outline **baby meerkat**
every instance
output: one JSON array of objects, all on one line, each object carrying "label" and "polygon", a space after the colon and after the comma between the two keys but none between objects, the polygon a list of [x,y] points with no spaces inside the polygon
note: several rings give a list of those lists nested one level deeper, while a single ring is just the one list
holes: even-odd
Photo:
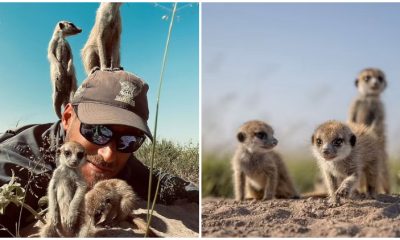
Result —
[{"label": "baby meerkat", "polygon": [[261,121],[253,120],[245,123],[240,127],[237,136],[239,144],[232,160],[232,165],[234,173],[235,196],[236,200],[242,200],[246,197],[266,200],[274,198],[300,198],[295,188],[284,163],[279,154],[271,150],[277,145],[278,140],[273,137],[274,131],[269,125]]},{"label": "baby meerkat", "polygon": [[378,179],[378,163],[382,157],[382,150],[379,144],[379,139],[370,127],[360,124],[351,124],[347,125],[338,121],[327,121],[317,127],[313,134],[311,139],[312,145],[312,151],[318,162],[323,175],[330,199],[330,204],[335,205],[340,204],[340,199],[350,197],[360,180],[361,175],[365,173],[368,193],[371,197],[375,197],[377,189]]},{"label": "baby meerkat", "polygon": [[77,236],[77,232],[82,224],[84,209],[84,198],[87,187],[86,182],[81,174],[80,167],[86,162],[86,154],[83,146],[75,142],[66,142],[57,151],[59,165],[55,170],[48,186],[48,204],[47,223],[40,229],[40,237],[72,237]]},{"label": "baby meerkat", "polygon": [[[361,123],[371,127],[380,138],[380,142],[383,149],[387,148],[386,147],[385,124],[385,115],[384,106],[380,98],[380,94],[384,91],[387,86],[387,83],[385,75],[383,71],[377,68],[366,68],[360,72],[355,82],[356,87],[358,88],[359,94],[357,98],[353,102],[350,107],[348,122],[353,123]],[[387,154],[385,150],[385,156],[380,164],[382,166],[378,169],[382,171],[380,182],[383,193],[390,193],[390,179],[387,160]]]},{"label": "baby meerkat", "polygon": [[61,108],[70,102],[77,88],[77,82],[74,69],[72,52],[69,44],[66,39],[66,37],[78,34],[83,31],[72,23],[67,21],[59,21],[54,30],[53,35],[49,43],[48,50],[48,59],[50,63],[50,73],[53,89],[53,103],[54,109],[58,117],[61,119]]},{"label": "baby meerkat", "polygon": [[[146,223],[140,218],[136,218],[132,212],[137,208],[137,198],[131,186],[124,181],[119,179],[109,179],[97,182],[91,190],[85,195],[85,212],[86,214],[85,225],[80,232],[80,237],[92,237],[107,236],[107,228],[114,227],[120,227],[121,223],[125,222],[129,222],[135,225],[144,232],[146,228]],[[153,231],[149,230],[149,236],[156,236]]]},{"label": "baby meerkat", "polygon": [[87,74],[89,74],[95,69],[107,70],[122,69],[120,65],[120,37],[122,30],[121,18],[119,9],[122,3],[114,2],[102,2],[97,10],[95,22],[88,39],[81,53],[84,67]]}]

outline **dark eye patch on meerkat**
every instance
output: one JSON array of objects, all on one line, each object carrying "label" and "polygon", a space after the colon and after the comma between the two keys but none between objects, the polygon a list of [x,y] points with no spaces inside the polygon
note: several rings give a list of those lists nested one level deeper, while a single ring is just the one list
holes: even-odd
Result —
[{"label": "dark eye patch on meerkat", "polygon": [[255,135],[256,137],[262,140],[267,139],[268,138],[268,134],[263,131],[259,131],[261,132],[256,132]]},{"label": "dark eye patch on meerkat", "polygon": [[322,139],[318,138],[317,137],[316,142],[317,146],[321,146],[323,142]]},{"label": "dark eye patch on meerkat", "polygon": [[365,77],[364,75],[364,79],[366,82],[370,82],[368,81],[372,78],[371,77],[370,75],[366,75]]},{"label": "dark eye patch on meerkat", "polygon": [[335,147],[339,147],[344,143],[344,139],[339,137],[340,138],[335,138],[332,142],[332,143]]},{"label": "dark eye patch on meerkat", "polygon": [[71,152],[70,150],[66,150],[65,149],[64,154],[68,159],[70,157],[72,153]]},{"label": "dark eye patch on meerkat", "polygon": [[78,152],[77,154],[77,158],[80,159],[82,159],[84,157],[84,153],[82,152]]}]

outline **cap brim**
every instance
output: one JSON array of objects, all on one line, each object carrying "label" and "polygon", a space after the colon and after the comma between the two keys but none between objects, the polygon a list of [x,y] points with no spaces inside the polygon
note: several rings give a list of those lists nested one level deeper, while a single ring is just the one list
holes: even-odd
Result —
[{"label": "cap brim", "polygon": [[123,125],[136,128],[142,131],[152,140],[153,140],[151,133],[148,127],[146,122],[140,117],[136,114],[131,111],[120,108],[114,106],[95,103],[80,103],[78,106],[78,115],[81,122],[88,124],[108,124]]}]

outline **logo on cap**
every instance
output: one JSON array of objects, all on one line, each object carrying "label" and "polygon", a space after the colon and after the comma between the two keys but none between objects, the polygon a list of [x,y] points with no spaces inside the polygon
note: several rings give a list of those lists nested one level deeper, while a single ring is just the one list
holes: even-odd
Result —
[{"label": "logo on cap", "polygon": [[140,93],[142,89],[142,85],[138,84],[139,85],[135,85],[133,82],[121,80],[119,82],[121,86],[121,89],[119,93],[114,100],[128,104],[133,107],[135,107],[135,103],[134,98],[138,96]]}]

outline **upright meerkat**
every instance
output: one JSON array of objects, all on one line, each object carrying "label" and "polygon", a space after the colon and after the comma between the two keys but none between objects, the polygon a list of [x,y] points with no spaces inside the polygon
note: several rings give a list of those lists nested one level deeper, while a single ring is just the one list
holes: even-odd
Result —
[{"label": "upright meerkat", "polygon": [[[385,115],[384,106],[380,98],[380,94],[384,91],[387,86],[386,76],[382,70],[375,68],[366,68],[360,72],[355,82],[356,87],[358,88],[359,94],[357,98],[352,103],[350,107],[348,122],[353,123],[359,123],[371,126],[380,139],[383,149],[387,148],[386,147],[385,124]],[[390,193],[390,179],[387,160],[387,153],[384,151],[385,156],[380,164],[382,167],[378,168],[383,171],[381,175],[382,179],[379,181],[382,186],[382,192],[386,193]]]},{"label": "upright meerkat", "polygon": [[[104,233],[104,228],[113,227],[118,227],[123,221],[131,222],[137,225],[141,230],[145,231],[146,223],[139,218],[138,219],[134,218],[133,210],[137,209],[137,198],[131,186],[124,181],[119,179],[110,179],[97,182],[91,190],[85,195],[85,225],[81,230],[80,237],[95,237]],[[151,237],[156,235],[150,230]]]},{"label": "upright meerkat", "polygon": [[49,184],[48,191],[48,204],[47,223],[40,229],[40,237],[72,237],[76,236],[82,224],[84,209],[84,199],[87,188],[86,182],[81,174],[80,167],[86,162],[86,154],[83,146],[75,142],[66,142],[57,151],[59,165],[55,170]]},{"label": "upright meerkat", "polygon": [[50,74],[53,90],[53,94],[52,96],[54,109],[58,117],[61,119],[61,108],[70,102],[77,88],[77,82],[73,62],[73,57],[71,49],[66,37],[80,33],[83,31],[72,23],[67,21],[61,21],[57,23],[48,47],[48,59],[50,63]]},{"label": "upright meerkat", "polygon": [[94,25],[87,41],[81,52],[83,64],[86,72],[88,74],[96,67],[104,70],[123,69],[120,65],[120,37],[122,29],[121,17],[119,9],[122,3],[110,2],[102,2],[97,11]]},{"label": "upright meerkat", "polygon": [[232,165],[234,173],[233,177],[235,188],[235,196],[236,200],[242,200],[246,197],[266,200],[274,198],[298,198],[299,196],[295,188],[284,163],[280,156],[272,150],[276,146],[278,142],[273,136],[274,132],[272,128],[267,124],[261,121],[253,120],[245,123],[240,127],[237,136],[239,144],[232,160]]},{"label": "upright meerkat", "polygon": [[330,203],[334,205],[340,204],[340,199],[350,197],[360,180],[362,174],[366,175],[367,191],[371,197],[375,197],[377,191],[379,167],[378,163],[382,157],[382,150],[379,144],[379,137],[375,134],[371,128],[361,124],[351,124],[347,125],[338,121],[327,121],[317,127],[313,134],[311,139],[312,145],[312,151],[318,162],[323,175],[330,199]]}]

